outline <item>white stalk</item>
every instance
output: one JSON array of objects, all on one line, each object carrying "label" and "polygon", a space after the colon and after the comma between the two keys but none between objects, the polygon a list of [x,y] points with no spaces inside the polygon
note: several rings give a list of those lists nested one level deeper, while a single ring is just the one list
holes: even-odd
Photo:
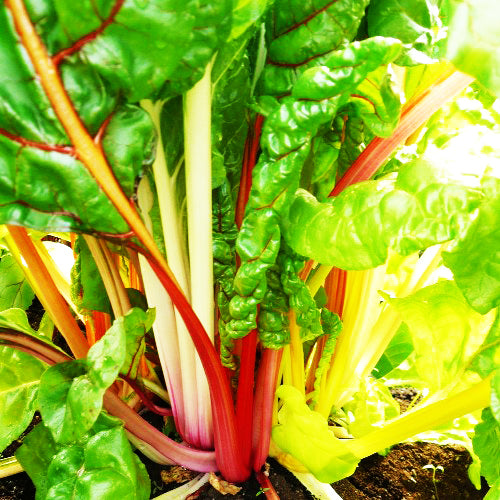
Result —
[{"label": "white stalk", "polygon": [[[184,95],[184,145],[185,155],[188,240],[190,263],[191,304],[212,341],[214,337],[214,311],[212,233],[211,147],[211,72],[212,62],[207,66],[203,78]],[[196,377],[198,396],[199,431],[205,430],[205,435],[200,436],[206,445],[212,445],[212,417],[210,397],[207,380],[200,359],[196,355]]]}]

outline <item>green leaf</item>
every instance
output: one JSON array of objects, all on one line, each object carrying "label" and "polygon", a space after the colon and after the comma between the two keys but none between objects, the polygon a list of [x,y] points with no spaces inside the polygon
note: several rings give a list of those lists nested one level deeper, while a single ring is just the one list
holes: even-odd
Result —
[{"label": "green leaf", "polygon": [[500,426],[500,370],[497,370],[493,376],[491,380],[491,393],[490,408],[494,417]]},{"label": "green leaf", "polygon": [[470,368],[478,373],[483,378],[484,378],[497,369],[500,364],[500,313],[497,309],[496,317],[484,341],[471,361]]},{"label": "green leaf", "polygon": [[399,328],[373,370],[372,375],[377,378],[383,377],[399,366],[413,351],[414,349],[410,332],[407,325],[404,322]]},{"label": "green leaf", "polygon": [[353,1],[349,0],[306,2],[299,0],[277,0],[266,24],[266,36],[268,40],[268,55],[267,62],[260,80],[260,93],[267,95],[283,95],[289,93],[295,81],[303,71],[310,67],[321,66],[329,55],[354,39],[368,1],[364,0]]},{"label": "green leaf", "polygon": [[264,13],[273,0],[235,0],[235,4],[233,8],[231,33],[228,40],[232,40],[239,37],[247,30],[254,26],[259,19]]},{"label": "green leaf", "polygon": [[280,386],[275,394],[281,399],[283,404],[278,414],[278,424],[272,428],[272,438],[281,449],[291,455],[301,463],[321,482],[331,483],[353,474],[359,460],[350,450],[345,440],[337,439],[329,429],[326,419],[320,414],[309,409],[302,394],[295,388],[291,386]]},{"label": "green leaf", "polygon": [[439,12],[437,5],[429,0],[372,0],[367,10],[368,32],[370,36],[381,36],[398,38],[404,45],[404,52],[395,62],[401,66],[424,64],[432,64],[435,60],[437,50],[435,45],[439,38],[439,30],[441,23],[438,16]]},{"label": "green leaf", "polygon": [[491,486],[491,487],[486,495],[483,500],[498,500],[500,497],[500,479],[499,477]]},{"label": "green leaf", "polygon": [[498,243],[500,239],[500,179],[492,177],[487,177],[483,180],[482,185],[486,198],[484,203],[480,205],[478,213],[466,234],[459,239],[449,252],[443,253],[444,264],[453,271],[455,280],[472,307],[483,314],[500,304],[500,249]]},{"label": "green leaf", "polygon": [[46,365],[35,357],[7,346],[0,346],[0,450],[3,450],[27,428],[30,423],[37,408],[37,396],[40,377],[46,369]]},{"label": "green leaf", "polygon": [[375,379],[366,378],[361,384],[359,391],[354,394],[352,398],[343,408],[347,415],[349,423],[348,432],[355,437],[360,437],[380,427],[388,420],[398,417],[400,413],[399,404],[395,401],[387,387],[382,382]]},{"label": "green leaf", "polygon": [[489,485],[493,485],[500,477],[500,425],[494,418],[490,408],[485,408],[482,412],[482,420],[475,428],[475,434],[473,438],[473,445],[474,451],[481,460],[481,475],[484,476]]},{"label": "green leaf", "polygon": [[22,446],[18,449],[16,456],[35,484],[37,490],[36,495],[37,500],[47,499],[74,498],[85,500],[122,498],[128,500],[145,500],[149,498],[150,484],[145,467],[133,452],[123,428],[117,419],[101,414],[93,428],[76,443],[66,445],[56,444],[48,428],[42,422],[26,437]]},{"label": "green leaf", "polygon": [[415,366],[421,380],[426,382],[428,388],[433,392],[444,388],[449,384],[453,382],[464,367],[465,362],[470,354],[468,344],[480,344],[486,334],[484,330],[484,318],[469,307],[454,282],[443,280],[434,285],[426,287],[407,297],[394,299],[388,298],[389,304],[397,310],[410,331],[415,354]]},{"label": "green leaf", "polygon": [[34,293],[26,280],[22,270],[11,255],[4,255],[0,261],[0,311],[11,308],[18,308],[26,310],[31,303],[34,297]]},{"label": "green leaf", "polygon": [[350,270],[359,270],[373,268],[385,262],[390,247],[402,255],[407,255],[437,243],[456,238],[470,222],[470,215],[481,199],[481,193],[433,167],[425,161],[415,161],[404,165],[400,171],[396,183],[386,180],[361,182],[346,189],[338,196],[324,203],[319,203],[312,195],[299,190],[290,210],[289,224],[284,234],[287,243],[298,253],[323,263]]},{"label": "green leaf", "polygon": [[476,0],[472,2],[461,0],[450,0],[450,16],[448,32],[446,57],[460,70],[473,76],[486,87],[498,95],[500,91],[500,77],[498,69],[500,65],[500,29],[495,16],[491,14],[496,12],[497,4],[495,0]]},{"label": "green leaf", "polygon": [[[66,90],[80,117],[94,139],[100,144],[128,198],[134,194],[136,180],[151,161],[154,138],[153,126],[147,114],[137,106],[122,103],[123,98],[133,102],[144,98],[183,92],[201,77],[214,52],[229,34],[232,2],[228,0],[179,2],[172,0],[156,0],[146,2],[103,2],[96,6],[87,2],[76,11],[66,2],[29,3],[28,9],[37,30],[59,70]],[[13,26],[6,5],[0,7],[0,63],[5,72],[0,87],[0,221],[42,230],[88,232],[127,233],[128,226],[75,154],[49,103]]]},{"label": "green leaf", "polygon": [[144,311],[137,309],[132,309],[127,315],[116,320],[111,327],[101,339],[90,348],[86,359],[81,359],[54,365],[47,370],[42,377],[40,386],[39,397],[40,412],[45,423],[50,429],[57,443],[68,443],[77,440],[93,426],[102,408],[102,399],[106,390],[115,380],[126,359],[126,323],[137,314],[145,315]]}]

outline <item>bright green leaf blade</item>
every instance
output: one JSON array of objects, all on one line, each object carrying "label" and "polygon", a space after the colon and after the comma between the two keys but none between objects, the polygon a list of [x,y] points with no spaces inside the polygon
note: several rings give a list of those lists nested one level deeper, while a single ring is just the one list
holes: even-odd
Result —
[{"label": "bright green leaf blade", "polygon": [[482,420],[475,428],[475,434],[473,438],[473,445],[474,451],[481,460],[481,475],[485,477],[489,485],[493,485],[500,477],[500,425],[495,419],[490,409],[486,407],[482,413]]},{"label": "bright green leaf blade", "polygon": [[233,8],[231,33],[228,40],[232,40],[238,38],[247,30],[256,24],[260,17],[264,14],[266,10],[272,2],[272,0],[236,0]]},{"label": "bright green leaf blade", "polygon": [[468,231],[453,247],[450,251],[443,254],[444,264],[452,270],[457,283],[472,307],[483,314],[500,304],[500,178],[486,177],[483,182],[483,188],[487,199],[479,208],[478,214]]},{"label": "bright green leaf blade", "polygon": [[46,365],[33,356],[6,346],[0,346],[0,450],[3,450],[27,428],[30,423],[37,408],[37,395],[40,378],[46,369]]},{"label": "bright green leaf blade", "polygon": [[491,393],[490,408],[494,417],[500,426],[500,370],[497,370],[494,375],[491,381]]},{"label": "bright green leaf blade", "polygon": [[78,442],[66,446],[55,443],[48,428],[42,422],[26,437],[22,446],[18,449],[16,456],[35,484],[37,491],[37,500],[47,499],[78,498],[83,500],[123,498],[129,500],[147,500],[150,492],[150,483],[144,466],[133,452],[124,430],[117,419],[101,414],[91,431],[83,436]]},{"label": "bright green leaf blade", "polygon": [[372,375],[377,378],[383,377],[399,366],[412,353],[414,349],[410,332],[407,325],[403,323],[396,333],[372,372]]},{"label": "bright green leaf blade", "polygon": [[289,223],[284,235],[288,244],[298,253],[323,263],[350,270],[361,270],[375,267],[385,262],[390,247],[402,256],[454,238],[470,223],[470,215],[482,199],[480,192],[448,177],[426,162],[420,160],[403,165],[395,184],[386,180],[362,182],[345,189],[340,195],[324,203],[319,203],[312,195],[300,190],[290,209]]},{"label": "bright green leaf blade", "polygon": [[446,56],[458,69],[475,77],[486,87],[496,94],[500,94],[500,28],[495,15],[491,15],[497,12],[498,5],[495,0],[476,0],[472,2],[461,0],[450,0],[451,13],[448,32]]},{"label": "bright green leaf blade", "polygon": [[336,438],[328,428],[327,420],[320,414],[309,409],[305,402],[304,398],[296,388],[289,386],[280,386],[276,394],[283,401],[283,405],[279,412],[278,419],[278,425],[274,426],[272,432],[272,438],[282,450],[290,454],[307,468],[319,481],[331,483],[351,475],[354,471],[359,461],[357,457],[353,455],[346,443]]},{"label": "bright green leaf blade", "polygon": [[500,497],[500,478],[499,478],[492,484],[490,489],[486,495],[483,500],[498,500]]},{"label": "bright green leaf blade", "polygon": [[497,309],[497,315],[483,343],[479,348],[477,353],[471,361],[470,368],[478,373],[483,378],[484,378],[497,369],[500,364],[500,314]]},{"label": "bright green leaf blade", "polygon": [[479,346],[487,333],[484,328],[488,328],[487,320],[469,307],[454,282],[443,280],[434,285],[426,287],[407,297],[388,300],[391,306],[395,308],[399,313],[411,332],[415,355],[415,366],[421,380],[426,382],[427,386],[433,392],[444,388],[454,380],[464,367],[465,362],[470,354],[468,346],[469,342]]},{"label": "bright green leaf blade", "polygon": [[402,66],[420,64],[432,64],[435,60],[437,49],[435,45],[439,38],[438,31],[441,25],[437,5],[429,0],[372,0],[367,11],[368,32],[370,36],[381,36],[398,38],[404,45],[404,50],[401,56],[397,59],[396,64]]},{"label": "bright green leaf blade", "polygon": [[13,257],[9,255],[4,255],[0,261],[0,311],[11,308],[18,308],[26,310],[31,303],[34,297],[34,293],[26,280],[23,272]]}]

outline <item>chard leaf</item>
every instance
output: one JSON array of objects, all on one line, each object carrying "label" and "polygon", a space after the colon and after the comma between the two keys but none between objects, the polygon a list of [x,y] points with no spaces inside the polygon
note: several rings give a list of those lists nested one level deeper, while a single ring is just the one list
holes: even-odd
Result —
[{"label": "chard leaf", "polygon": [[31,421],[37,408],[37,396],[40,377],[46,369],[46,365],[36,358],[30,355],[7,346],[0,346],[0,450],[3,450],[27,428]]},{"label": "chard leaf", "polygon": [[399,328],[373,370],[372,375],[377,378],[381,378],[388,374],[410,356],[414,349],[410,332],[407,325],[404,322]]},{"label": "chard leaf", "polygon": [[494,417],[497,421],[498,425],[500,425],[500,370],[497,370],[493,376],[491,380],[491,401],[490,408]]},{"label": "chard leaf", "polygon": [[400,57],[396,60],[396,64],[403,66],[425,64],[432,64],[435,60],[437,50],[436,43],[439,39],[438,34],[441,23],[438,16],[439,12],[437,5],[430,0],[372,0],[367,10],[368,32],[370,36],[381,36],[398,38],[403,43],[404,51]]},{"label": "chard leaf", "polygon": [[483,379],[497,369],[500,364],[500,313],[497,309],[496,317],[483,343],[474,357],[471,361],[470,368],[478,373]]},{"label": "chard leaf", "polygon": [[339,49],[345,44],[354,39],[368,1],[364,0],[340,0],[333,2],[326,0],[311,2],[304,2],[300,0],[276,0],[266,26],[266,35],[268,39],[268,59],[260,80],[261,94],[270,95],[281,95],[288,94],[298,76],[308,68],[322,65],[331,52]]},{"label": "chard leaf", "polygon": [[129,500],[145,500],[149,498],[150,490],[150,483],[145,467],[133,452],[120,421],[102,413],[93,428],[76,443],[64,445],[55,442],[49,429],[42,423],[36,426],[25,439],[22,446],[18,449],[16,456],[36,486],[36,499],[78,498],[84,500],[121,498]]},{"label": "chard leaf", "polygon": [[485,326],[488,320],[470,308],[453,281],[443,280],[434,285],[426,287],[407,297],[388,300],[391,306],[397,310],[408,327],[411,334],[415,355],[415,366],[420,378],[432,392],[442,389],[454,381],[463,368],[466,360],[470,354],[471,346],[479,344],[486,337]]},{"label": "chard leaf", "polygon": [[451,180],[424,161],[414,161],[403,166],[395,183],[386,180],[361,182],[346,189],[338,196],[324,203],[320,203],[309,193],[299,190],[290,210],[290,221],[284,235],[288,244],[298,253],[323,263],[350,270],[370,269],[386,262],[389,247],[402,255],[407,255],[437,243],[455,238],[469,223],[470,215],[480,202],[482,194],[477,190],[468,187],[460,181]]},{"label": "chard leaf", "polygon": [[481,183],[487,199],[479,208],[477,216],[469,228],[466,234],[459,239],[449,252],[443,253],[444,264],[453,271],[455,280],[472,307],[483,314],[500,304],[500,249],[498,243],[500,239],[500,179],[492,177],[486,177]]},{"label": "chard leaf", "polygon": [[256,24],[259,19],[273,2],[273,0],[235,0],[232,15],[232,23],[231,32],[228,40],[230,41],[239,37]]},{"label": "chard leaf", "polygon": [[474,76],[486,87],[494,93],[498,95],[500,91],[500,77],[498,68],[500,67],[500,30],[496,18],[492,14],[498,7],[496,0],[478,0],[471,2],[460,0],[450,0],[450,15],[446,56],[459,69]]},{"label": "chard leaf", "polygon": [[472,440],[474,451],[481,461],[481,475],[484,476],[489,485],[493,485],[500,479],[500,425],[495,419],[490,408],[485,408],[482,412],[482,420],[475,428],[475,434]]},{"label": "chard leaf", "polygon": [[283,405],[278,414],[278,424],[272,428],[272,438],[281,449],[290,454],[310,471],[319,481],[331,483],[353,474],[359,460],[350,450],[348,444],[344,441],[336,438],[329,429],[326,419],[320,414],[309,409],[300,391],[291,386],[280,386],[275,394],[282,400]]},{"label": "chard leaf", "polygon": [[[123,103],[124,99],[134,102],[140,99],[184,91],[200,78],[215,49],[228,36],[232,2],[155,0],[144,3],[107,0],[96,5],[86,2],[77,11],[65,2],[28,3],[27,8],[36,29],[60,73],[65,89],[85,127],[100,145],[126,195],[130,198],[134,193],[136,180],[143,172],[143,167],[151,162],[154,138],[153,126],[147,114],[135,105]],[[78,159],[43,90],[10,18],[7,5],[0,6],[0,64],[5,70],[1,78],[0,105],[0,220],[37,229],[116,234],[129,232],[128,226],[104,194],[92,176]]]},{"label": "chard leaf", "polygon": [[12,308],[19,308],[25,310],[29,307],[34,297],[34,293],[26,280],[23,272],[15,260],[11,255],[4,255],[0,261],[0,311]]}]

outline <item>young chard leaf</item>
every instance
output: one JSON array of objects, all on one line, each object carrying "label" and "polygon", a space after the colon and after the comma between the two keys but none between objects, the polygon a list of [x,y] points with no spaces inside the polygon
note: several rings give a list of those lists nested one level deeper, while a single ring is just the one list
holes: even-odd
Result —
[{"label": "young chard leaf", "polygon": [[68,443],[77,440],[93,426],[102,408],[102,400],[105,392],[121,371],[134,375],[137,371],[138,353],[144,348],[143,337],[151,325],[154,316],[136,308],[117,319],[103,337],[91,347],[86,358],[54,365],[42,375],[39,397],[40,410],[45,423],[58,443]]},{"label": "young chard leaf", "polygon": [[46,369],[46,365],[35,357],[7,346],[0,346],[0,450],[3,450],[27,428],[37,408],[37,396],[40,378]]},{"label": "young chard leaf", "polygon": [[36,500],[64,498],[78,498],[83,500],[121,498],[129,500],[145,500],[149,498],[150,490],[150,483],[145,467],[133,452],[120,421],[103,413],[102,412],[91,430],[81,437],[78,442],[65,445],[55,442],[49,429],[42,423],[36,426],[25,439],[22,445],[15,455],[36,485]]}]

